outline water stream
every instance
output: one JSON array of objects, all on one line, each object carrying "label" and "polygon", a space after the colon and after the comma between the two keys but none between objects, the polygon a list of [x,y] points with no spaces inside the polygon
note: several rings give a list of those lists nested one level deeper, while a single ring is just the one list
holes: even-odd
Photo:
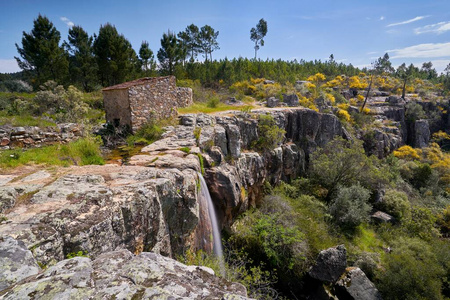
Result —
[{"label": "water stream", "polygon": [[211,198],[209,192],[207,185],[202,175],[199,172],[198,175],[200,182],[200,191],[201,197],[204,197],[207,201],[208,210],[212,228],[213,234],[213,249],[214,253],[219,260],[220,266],[221,275],[225,277],[225,269],[221,236],[219,227],[217,217],[213,203]]}]

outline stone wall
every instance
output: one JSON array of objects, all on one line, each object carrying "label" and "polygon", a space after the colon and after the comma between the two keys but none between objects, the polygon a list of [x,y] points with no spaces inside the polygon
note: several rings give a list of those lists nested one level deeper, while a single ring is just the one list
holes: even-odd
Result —
[{"label": "stone wall", "polygon": [[65,123],[63,124],[59,124],[55,127],[42,128],[34,126],[18,127],[4,126],[0,126],[0,150],[4,150],[16,148],[34,148],[57,143],[66,143],[76,139],[82,136],[82,131],[81,125],[72,123]]},{"label": "stone wall", "polygon": [[106,114],[106,118],[107,122],[116,126],[120,125],[123,126],[127,125],[129,126],[131,125],[131,121],[130,106],[128,98],[128,89],[117,89],[113,90],[103,90],[104,106]]},{"label": "stone wall", "polygon": [[177,116],[177,108],[187,106],[192,104],[192,90],[189,88],[176,87],[176,78],[173,76],[165,77],[144,78],[110,87],[103,90],[104,99],[107,121],[112,124],[129,125],[133,132],[137,130],[151,119],[163,119]]}]

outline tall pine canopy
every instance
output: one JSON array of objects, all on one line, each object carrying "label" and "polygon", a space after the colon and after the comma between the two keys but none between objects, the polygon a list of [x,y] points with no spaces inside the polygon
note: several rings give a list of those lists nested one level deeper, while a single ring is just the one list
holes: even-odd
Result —
[{"label": "tall pine canopy", "polygon": [[62,46],[59,45],[60,39],[60,33],[53,25],[47,17],[40,15],[34,21],[33,30],[29,33],[23,32],[22,43],[22,48],[17,44],[15,45],[21,58],[15,57],[21,69],[32,78],[33,85],[37,87],[48,80],[53,80],[59,83],[64,83],[68,74],[68,63],[67,56]]},{"label": "tall pine canopy", "polygon": [[73,26],[69,31],[68,42],[66,45],[69,52],[69,65],[70,77],[73,83],[75,83],[82,87],[84,91],[88,92],[92,91],[97,80],[97,67],[95,58],[93,52],[93,40],[81,26]]},{"label": "tall pine canopy", "polygon": [[99,32],[98,36],[95,40],[93,45],[98,67],[98,75],[102,85],[107,86],[118,84],[127,80],[133,78],[136,65],[138,61],[136,54],[128,40],[123,35],[119,34],[114,26],[108,23],[101,26]]},{"label": "tall pine canopy", "polygon": [[173,32],[168,31],[168,33],[164,33],[161,39],[161,47],[157,53],[157,57],[160,63],[160,70],[163,75],[173,75],[174,73],[176,64],[182,59],[183,54],[183,50],[176,36]]}]

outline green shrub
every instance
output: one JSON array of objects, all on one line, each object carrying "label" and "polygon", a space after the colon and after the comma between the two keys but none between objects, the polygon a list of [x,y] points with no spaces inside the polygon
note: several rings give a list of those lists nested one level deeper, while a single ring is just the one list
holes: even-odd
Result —
[{"label": "green shrub", "polygon": [[218,106],[220,102],[220,98],[218,96],[214,96],[210,98],[207,102],[207,107],[211,108],[215,108],[218,107]]},{"label": "green shrub", "polygon": [[154,121],[150,121],[142,125],[134,134],[127,137],[127,143],[129,146],[133,146],[136,144],[148,144],[152,143],[157,140],[160,139],[164,131],[160,125],[156,124],[156,122]]},{"label": "green shrub", "polygon": [[436,256],[432,248],[428,243],[417,238],[399,238],[391,245],[392,251],[384,257],[383,268],[378,269],[376,273],[376,285],[382,294],[384,299],[442,299],[441,291],[442,283],[442,277],[445,273]]},{"label": "green shrub", "polygon": [[358,184],[348,187],[343,187],[338,190],[336,197],[332,202],[330,208],[330,213],[333,217],[334,221],[340,226],[344,228],[353,229],[360,224],[368,220],[369,214],[371,207],[368,201],[370,197],[370,192]]},{"label": "green shrub", "polygon": [[261,151],[269,151],[273,149],[279,145],[284,140],[285,130],[280,128],[276,125],[275,119],[270,115],[260,114],[258,120],[258,140],[254,144],[255,148]]},{"label": "green shrub", "polygon": [[391,215],[397,219],[401,220],[405,218],[409,218],[411,214],[411,206],[407,196],[404,192],[393,190],[387,190],[384,196],[383,201],[380,205],[380,209]]}]

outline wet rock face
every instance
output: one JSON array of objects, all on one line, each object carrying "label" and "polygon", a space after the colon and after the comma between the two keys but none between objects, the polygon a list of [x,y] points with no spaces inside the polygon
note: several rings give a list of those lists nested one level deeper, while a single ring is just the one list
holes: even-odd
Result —
[{"label": "wet rock face", "polygon": [[247,299],[246,288],[240,284],[230,282],[216,277],[211,269],[205,267],[187,266],[172,259],[164,257],[155,253],[144,252],[136,256],[126,250],[120,250],[102,254],[93,260],[86,257],[78,257],[64,260],[36,275],[30,272],[29,277],[21,282],[17,281],[11,286],[0,293],[1,299],[28,299],[32,294],[34,298],[69,299],[148,299],[152,298],[165,299],[221,299],[225,298],[240,299]]}]

